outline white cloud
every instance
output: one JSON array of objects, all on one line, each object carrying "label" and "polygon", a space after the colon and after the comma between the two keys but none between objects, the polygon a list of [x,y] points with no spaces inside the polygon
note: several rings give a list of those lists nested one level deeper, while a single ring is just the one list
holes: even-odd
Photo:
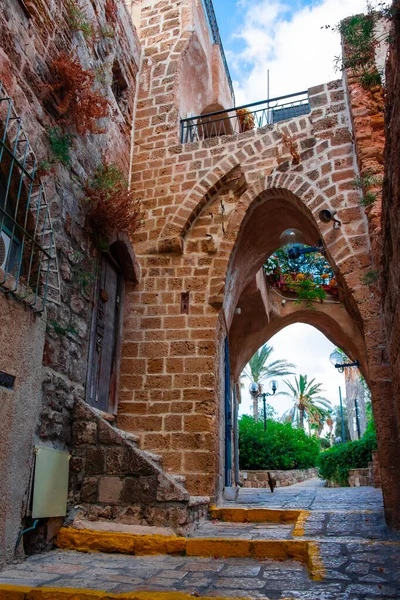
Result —
[{"label": "white cloud", "polygon": [[289,13],[287,3],[268,0],[247,1],[241,0],[240,5],[243,11],[243,21],[234,32],[228,55],[236,91],[236,104],[259,101],[267,97],[267,70],[270,69],[270,98],[299,91],[339,78],[341,74],[334,71],[333,63],[334,57],[340,54],[340,36],[330,30],[320,28],[328,24],[333,25],[345,17],[365,10],[365,0],[325,0],[314,3],[295,12]]},{"label": "white cloud", "polygon": [[[310,379],[315,378],[317,383],[322,383],[325,391],[322,395],[328,399],[334,407],[339,404],[338,389],[341,385],[343,398],[345,394],[344,375],[337,372],[330,362],[329,357],[335,347],[323,334],[313,327],[302,323],[298,323],[287,327],[271,338],[267,343],[275,348],[272,359],[284,359],[296,365],[296,374],[307,374]],[[293,405],[290,398],[284,396],[268,397],[268,403],[272,405],[280,416]],[[242,403],[240,409],[240,414],[251,414],[252,408],[251,400],[248,391],[248,383],[246,380],[245,387],[242,391]],[[281,379],[278,391],[286,391],[286,386]],[[287,379],[293,379],[292,375]]]}]

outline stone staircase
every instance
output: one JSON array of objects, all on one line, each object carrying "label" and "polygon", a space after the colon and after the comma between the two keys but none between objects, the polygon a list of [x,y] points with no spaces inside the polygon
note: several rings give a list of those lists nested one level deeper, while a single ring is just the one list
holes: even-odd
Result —
[{"label": "stone staircase", "polygon": [[90,521],[106,521],[111,524],[119,524],[170,527],[178,534],[185,534],[192,530],[208,516],[209,497],[192,497],[184,487],[185,477],[181,475],[172,475],[165,472],[162,466],[162,457],[139,448],[139,437],[117,428],[111,416],[91,407],[78,399],[73,410],[70,478],[69,491],[69,515],[68,520],[71,524],[78,518],[86,519]]}]

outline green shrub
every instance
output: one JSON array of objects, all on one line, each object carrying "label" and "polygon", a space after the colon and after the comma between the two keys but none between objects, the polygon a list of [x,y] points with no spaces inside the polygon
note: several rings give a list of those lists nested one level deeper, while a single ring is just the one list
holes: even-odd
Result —
[{"label": "green shrub", "polygon": [[250,416],[242,416],[239,422],[239,435],[240,469],[251,470],[287,470],[301,468],[310,468],[316,466],[320,450],[319,441],[315,436],[309,437],[301,430],[292,427],[291,423],[282,423],[267,419],[267,426],[265,432],[263,422],[256,422]]},{"label": "green shrub", "polygon": [[372,430],[368,430],[360,440],[338,445],[327,450],[320,455],[318,463],[319,471],[319,476],[324,479],[330,480],[341,485],[348,485],[348,480],[349,470],[356,468],[366,468],[372,459],[372,453],[376,448],[376,433]]}]

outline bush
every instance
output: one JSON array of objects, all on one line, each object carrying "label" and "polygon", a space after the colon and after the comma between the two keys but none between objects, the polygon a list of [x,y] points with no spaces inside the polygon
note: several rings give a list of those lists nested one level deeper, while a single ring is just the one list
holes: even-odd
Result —
[{"label": "bush", "polygon": [[307,436],[302,430],[293,428],[291,423],[282,423],[267,419],[267,426],[265,432],[263,422],[256,422],[250,416],[242,416],[239,422],[239,436],[240,468],[251,470],[285,470],[316,467],[320,450],[318,438]]},{"label": "bush", "polygon": [[324,479],[330,480],[341,485],[348,485],[349,470],[356,468],[366,468],[372,459],[372,451],[376,450],[376,435],[374,431],[367,431],[360,440],[338,445],[327,450],[320,455],[318,463],[319,469],[319,476]]}]

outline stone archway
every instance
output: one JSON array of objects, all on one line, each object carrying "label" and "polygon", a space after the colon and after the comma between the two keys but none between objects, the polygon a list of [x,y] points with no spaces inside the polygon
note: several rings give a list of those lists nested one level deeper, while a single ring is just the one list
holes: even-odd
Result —
[{"label": "stone archway", "polygon": [[[363,371],[371,390],[373,406],[377,429],[378,447],[382,471],[382,482],[386,512],[389,523],[396,523],[398,512],[394,500],[400,491],[395,475],[395,466],[398,462],[399,448],[395,435],[396,425],[393,403],[387,396],[390,386],[383,351],[382,324],[375,305],[373,294],[363,282],[362,276],[363,270],[342,232],[337,237],[339,250],[332,239],[336,231],[332,231],[330,226],[319,227],[313,214],[316,210],[315,204],[313,210],[299,196],[288,190],[273,187],[261,191],[239,217],[232,216],[236,233],[224,243],[225,271],[223,261],[219,260],[218,287],[219,297],[222,301],[220,315],[228,335],[234,332],[234,321],[235,309],[243,292],[250,283],[265,260],[279,245],[279,234],[288,227],[296,227],[302,230],[307,244],[313,245],[320,237],[327,248],[327,255],[339,284],[339,297],[347,313],[347,322],[355,322],[358,340],[350,342],[351,327],[347,333],[347,347],[354,358],[363,356]],[[311,323],[317,320],[304,311],[302,321]],[[342,344],[334,335],[331,339],[346,348],[346,336],[342,336]],[[329,319],[326,315],[321,321],[329,328]],[[215,278],[209,284],[215,288]],[[217,371],[217,380],[223,374]],[[214,300],[211,291],[209,299]],[[296,182],[301,185],[301,178]],[[394,438],[389,437],[391,431]]]}]

